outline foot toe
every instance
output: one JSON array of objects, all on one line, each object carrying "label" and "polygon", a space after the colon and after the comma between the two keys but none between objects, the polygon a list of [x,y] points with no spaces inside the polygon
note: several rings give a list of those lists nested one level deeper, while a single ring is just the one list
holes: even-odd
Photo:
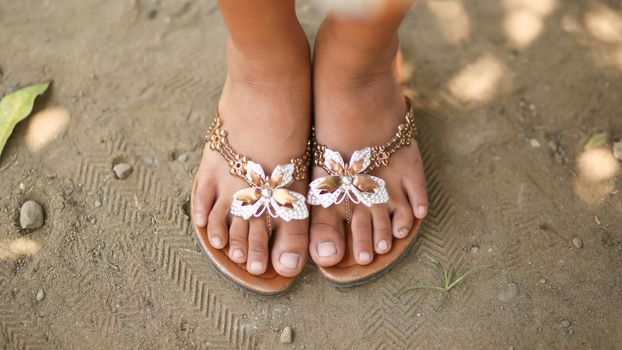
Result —
[{"label": "foot toe", "polygon": [[366,265],[372,262],[373,258],[372,219],[370,209],[361,205],[355,207],[352,217],[351,227],[353,239],[353,251],[355,259],[360,265]]},{"label": "foot toe", "polygon": [[308,232],[308,221],[296,221],[289,222],[280,224],[275,234],[275,239],[271,254],[271,261],[276,271],[281,275],[287,277],[295,277],[301,272],[307,260],[309,235]]},{"label": "foot toe", "polygon": [[214,203],[216,190],[210,181],[205,181],[206,177],[198,175],[197,186],[193,197],[192,210],[193,208],[192,217],[195,224],[200,227],[205,227],[208,221],[208,217]]},{"label": "foot toe", "polygon": [[385,206],[374,206],[372,209],[373,237],[374,247],[374,251],[379,254],[384,254],[390,250],[392,241],[392,231],[388,208]]},{"label": "foot toe", "polygon": [[228,215],[228,205],[221,201],[217,201],[210,213],[207,225],[207,232],[210,243],[214,248],[221,249],[227,245],[229,228],[227,223]]},{"label": "foot toe", "polygon": [[312,209],[310,233],[310,254],[314,261],[317,265],[326,267],[335,265],[342,259],[345,251],[345,246],[343,224],[341,220],[337,215],[336,211],[329,208],[315,207]]},{"label": "foot toe", "polygon": [[260,275],[266,271],[268,259],[268,243],[269,239],[265,221],[264,219],[252,218],[249,223],[248,248],[247,269],[251,274]]},{"label": "foot toe", "polygon": [[428,201],[425,178],[421,156],[417,144],[412,145],[416,148],[415,165],[409,175],[404,180],[404,188],[407,194],[414,216],[419,219],[423,219],[427,215],[428,209]]},{"label": "foot toe", "polygon": [[248,238],[249,226],[247,221],[239,217],[234,217],[230,226],[229,233],[229,256],[234,262],[238,263],[242,263],[246,262],[247,253],[248,249]]},{"label": "foot toe", "polygon": [[398,201],[395,209],[393,214],[392,225],[392,231],[394,236],[399,239],[404,238],[409,234],[413,226],[414,218],[413,210],[408,202],[405,199]]}]

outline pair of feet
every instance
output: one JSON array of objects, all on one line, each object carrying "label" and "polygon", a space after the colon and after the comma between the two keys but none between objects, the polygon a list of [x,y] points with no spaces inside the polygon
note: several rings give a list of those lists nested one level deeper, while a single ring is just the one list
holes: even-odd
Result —
[{"label": "pair of feet", "polygon": [[[266,173],[271,173],[276,165],[288,163],[290,159],[304,153],[310,132],[312,109],[316,139],[347,158],[356,150],[385,143],[392,137],[407,111],[399,76],[399,57],[397,39],[387,46],[387,53],[370,58],[368,52],[336,39],[328,30],[320,29],[316,41],[312,71],[309,47],[273,53],[252,51],[228,41],[228,71],[218,108],[231,145],[241,154],[262,165]],[[274,221],[274,238],[270,247],[265,219],[261,217],[247,220],[230,215],[232,195],[239,190],[248,187],[244,181],[230,174],[229,164],[216,152],[205,148],[197,175],[197,185],[193,205],[193,220],[197,226],[207,227],[209,241],[214,248],[221,249],[227,247],[229,259],[244,265],[251,274],[262,275],[270,262],[278,274],[287,277],[297,276],[306,264],[309,253],[317,265],[328,267],[341,262],[346,250],[344,224],[347,214],[343,205],[326,208],[315,206],[311,207],[309,220]],[[393,154],[388,165],[370,173],[385,180],[390,199],[388,203],[369,207],[359,205],[353,206],[351,226],[353,240],[352,247],[356,262],[361,265],[372,263],[375,254],[385,254],[391,250],[393,238],[400,239],[408,235],[416,219],[426,217],[428,205],[421,157],[416,143]],[[304,194],[308,192],[308,182],[295,181],[289,189]],[[311,179],[327,175],[323,169],[314,167]]]}]

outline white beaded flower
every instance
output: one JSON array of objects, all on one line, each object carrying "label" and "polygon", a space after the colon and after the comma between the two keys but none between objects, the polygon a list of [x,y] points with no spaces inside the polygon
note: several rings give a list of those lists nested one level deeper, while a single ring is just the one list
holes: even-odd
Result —
[{"label": "white beaded flower", "polygon": [[247,220],[252,216],[258,217],[266,212],[273,218],[281,218],[286,221],[294,219],[304,219],[308,217],[308,212],[303,195],[285,188],[293,181],[293,174],[295,168],[293,164],[279,165],[275,168],[271,176],[266,176],[261,166],[249,160],[246,165],[246,179],[253,185],[249,188],[243,189],[234,193],[230,211],[232,215],[239,216]]},{"label": "white beaded flower", "polygon": [[385,203],[389,200],[389,196],[386,190],[384,181],[377,177],[361,173],[368,168],[371,162],[371,149],[368,147],[363,149],[355,151],[352,156],[347,166],[339,153],[328,149],[324,150],[324,168],[329,172],[329,176],[318,178],[311,182],[307,200],[312,205],[320,205],[326,208],[334,204],[340,204],[346,197],[354,203],[361,203],[369,207],[375,204]]}]

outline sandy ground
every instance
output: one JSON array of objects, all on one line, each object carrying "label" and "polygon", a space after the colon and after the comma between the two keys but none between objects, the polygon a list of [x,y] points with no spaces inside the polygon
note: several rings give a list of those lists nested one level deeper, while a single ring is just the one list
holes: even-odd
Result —
[{"label": "sandy ground", "polygon": [[[622,13],[619,1],[504,0],[500,1],[422,0],[415,6],[401,28],[407,87],[415,100],[431,200],[431,212],[417,246],[398,267],[376,282],[350,289],[335,289],[309,264],[291,293],[279,298],[246,296],[213,273],[195,244],[186,211],[190,185],[202,152],[202,130],[207,127],[223,81],[225,29],[214,1],[0,0],[0,95],[32,82],[54,80],[52,91],[37,104],[36,115],[18,126],[0,161],[0,348],[126,349],[215,348],[274,349],[396,349],[400,348],[443,349],[622,349],[622,220],[621,165],[611,154],[611,144],[587,151],[583,147],[592,134],[607,130],[615,140],[622,136]],[[424,258],[428,253],[456,270],[491,264],[454,289],[444,311],[434,311],[444,296],[434,291],[420,290],[395,298],[401,288],[439,281],[440,275]],[[46,225],[34,231],[20,230],[18,219],[20,205],[31,198],[45,206]],[[310,34],[322,18],[308,2],[298,3],[299,15]],[[133,165],[133,173],[125,180],[115,179],[111,167],[120,161]],[[293,326],[295,339],[290,345],[279,344],[280,329]],[[507,295],[508,282],[518,285],[517,296]],[[46,295],[42,301],[35,300],[39,289]],[[582,241],[581,249],[572,244],[574,237]]]}]

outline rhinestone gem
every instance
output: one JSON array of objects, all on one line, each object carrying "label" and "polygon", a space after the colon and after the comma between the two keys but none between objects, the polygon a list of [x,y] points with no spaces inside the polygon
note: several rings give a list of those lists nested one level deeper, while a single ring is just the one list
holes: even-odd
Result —
[{"label": "rhinestone gem", "polygon": [[341,179],[341,183],[345,185],[348,185],[352,183],[352,177],[348,176],[342,176]]},{"label": "rhinestone gem", "polygon": [[271,198],[272,196],[272,190],[268,188],[263,188],[261,191],[261,196],[265,198]]}]

